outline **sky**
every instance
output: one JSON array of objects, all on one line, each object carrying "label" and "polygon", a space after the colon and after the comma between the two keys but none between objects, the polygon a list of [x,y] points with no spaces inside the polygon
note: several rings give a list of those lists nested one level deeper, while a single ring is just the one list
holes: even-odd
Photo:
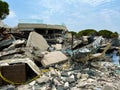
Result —
[{"label": "sky", "polygon": [[109,30],[113,32],[117,32],[120,33],[120,0],[2,0],[5,1],[9,4],[10,13],[4,21],[4,23],[12,27],[16,26],[21,22],[36,22],[46,24],[51,24],[56,25],[54,24],[61,25],[65,25],[68,29],[69,31],[73,31],[78,32],[81,30],[90,29],[94,29],[98,31],[104,29]]}]

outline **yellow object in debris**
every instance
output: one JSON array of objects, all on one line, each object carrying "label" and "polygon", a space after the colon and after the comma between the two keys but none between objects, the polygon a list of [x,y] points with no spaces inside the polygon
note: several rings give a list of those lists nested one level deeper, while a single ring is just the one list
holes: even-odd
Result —
[{"label": "yellow object in debris", "polygon": [[4,77],[0,71],[0,77],[5,81],[12,84],[22,84],[24,83],[13,82]]},{"label": "yellow object in debris", "polygon": [[14,81],[9,80],[2,75],[2,74],[0,70],[0,76],[4,81],[14,85],[17,84],[15,85],[22,84],[27,84],[35,80],[39,77],[42,76],[40,75],[42,74],[38,75],[32,79],[26,82],[21,83],[17,82],[12,82]]},{"label": "yellow object in debris", "polygon": [[43,69],[42,68],[41,73],[45,73],[51,70],[47,69]]},{"label": "yellow object in debris", "polygon": [[21,83],[17,82],[12,82],[14,81],[9,80],[5,77],[2,75],[1,70],[0,72],[0,76],[2,79],[3,80],[6,82],[7,82],[14,85],[16,85],[20,84],[18,85],[27,84],[35,80],[41,76],[42,74],[43,73],[45,73],[51,70],[47,69],[42,69],[41,72],[41,74],[39,75],[38,75],[30,80],[26,82]]}]

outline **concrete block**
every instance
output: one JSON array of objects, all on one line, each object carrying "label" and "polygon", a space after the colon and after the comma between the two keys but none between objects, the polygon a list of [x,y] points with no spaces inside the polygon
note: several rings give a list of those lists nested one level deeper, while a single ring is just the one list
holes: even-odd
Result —
[{"label": "concrete block", "polygon": [[44,54],[43,60],[42,58],[41,62],[43,66],[47,66],[57,63],[64,61],[68,59],[62,52],[58,51],[54,51],[49,53],[45,55]]}]

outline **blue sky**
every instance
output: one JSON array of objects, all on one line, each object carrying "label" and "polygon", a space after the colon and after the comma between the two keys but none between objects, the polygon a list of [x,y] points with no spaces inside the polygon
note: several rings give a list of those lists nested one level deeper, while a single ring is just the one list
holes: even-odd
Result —
[{"label": "blue sky", "polygon": [[10,26],[15,26],[24,19],[28,20],[32,19],[33,20],[39,20],[43,23],[48,24],[65,24],[69,31],[75,31],[77,32],[81,30],[88,29],[94,29],[98,31],[101,30],[105,29],[120,33],[120,0],[2,0],[8,2],[10,10],[10,14],[4,21],[4,23],[9,25]]}]

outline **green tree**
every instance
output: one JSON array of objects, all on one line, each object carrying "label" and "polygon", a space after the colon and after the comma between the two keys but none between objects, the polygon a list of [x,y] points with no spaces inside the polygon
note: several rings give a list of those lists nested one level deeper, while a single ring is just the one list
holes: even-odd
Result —
[{"label": "green tree", "polygon": [[118,38],[118,36],[119,36],[117,32],[115,32],[111,34],[111,37],[114,38]]},{"label": "green tree", "polygon": [[86,29],[84,30],[80,30],[82,31],[78,32],[78,36],[88,36],[92,34],[96,34],[97,36],[97,31],[93,29]]},{"label": "green tree", "polygon": [[0,1],[0,20],[1,20],[5,19],[8,14],[9,16],[9,7],[8,3],[1,0]]},{"label": "green tree", "polygon": [[98,35],[100,35],[106,38],[112,38],[112,34],[114,33],[109,30],[100,30],[98,33]]}]

